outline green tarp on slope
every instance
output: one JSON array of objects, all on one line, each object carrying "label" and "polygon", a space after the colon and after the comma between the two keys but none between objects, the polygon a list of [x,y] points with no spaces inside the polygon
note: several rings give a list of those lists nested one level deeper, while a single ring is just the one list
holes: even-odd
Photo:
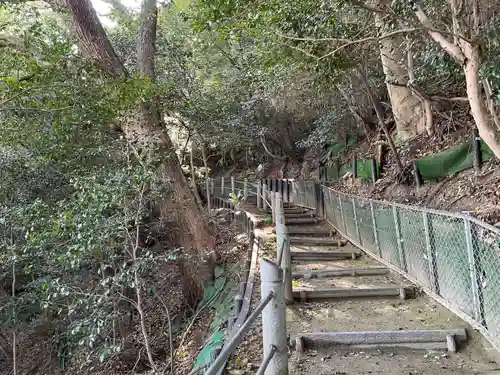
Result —
[{"label": "green tarp on slope", "polygon": [[230,270],[226,271],[222,267],[217,267],[215,274],[216,278],[214,282],[205,287],[203,300],[200,304],[200,307],[206,304],[214,311],[214,317],[211,324],[211,328],[212,334],[205,344],[202,350],[200,351],[195,359],[194,367],[204,366],[210,364],[210,355],[212,348],[217,346],[222,345],[227,335],[227,328],[222,328],[222,324],[231,316],[234,305],[234,297],[239,293],[239,285],[230,280],[236,280],[237,278],[230,277],[227,275],[236,274],[238,270],[238,265],[234,265]]},{"label": "green tarp on slope", "polygon": [[331,157],[336,157],[343,152],[350,146],[354,145],[356,141],[355,137],[351,136],[347,136],[346,140],[333,142],[327,146],[327,152],[329,152]]},{"label": "green tarp on slope", "polygon": [[[341,166],[339,171],[333,166],[329,166],[325,167],[326,175],[326,179],[329,181],[339,180],[341,178],[347,173],[352,172],[352,167],[349,165]],[[363,159],[361,160],[357,160],[356,163],[357,177],[366,180],[371,180],[371,159]],[[379,168],[378,163],[376,163],[377,167],[377,176],[379,173]]]},{"label": "green tarp on slope", "polygon": [[[473,152],[471,143],[469,142],[451,148],[436,154],[430,155],[416,161],[416,165],[423,180],[437,180],[451,175],[473,167]],[[494,155],[487,145],[481,140],[480,145],[481,156],[483,161],[486,161],[493,157]]]}]

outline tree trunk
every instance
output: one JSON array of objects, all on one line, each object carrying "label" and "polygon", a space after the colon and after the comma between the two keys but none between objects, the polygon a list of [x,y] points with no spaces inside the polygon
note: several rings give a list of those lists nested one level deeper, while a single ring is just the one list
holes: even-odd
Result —
[{"label": "tree trunk", "polygon": [[[139,113],[140,120],[124,127],[124,133],[131,145],[141,150],[142,154],[148,154],[154,156],[159,162],[157,169],[158,176],[164,181],[171,184],[173,188],[173,201],[175,201],[181,223],[181,228],[187,228],[190,234],[189,246],[199,250],[207,250],[210,254],[209,266],[204,273],[187,267],[188,273],[193,276],[194,282],[191,286],[195,288],[193,296],[199,294],[203,283],[214,276],[210,270],[215,259],[215,239],[208,227],[195,201],[181,168],[171,140],[164,128],[162,117],[157,99],[153,98],[142,104]],[[86,56],[96,62],[102,69],[104,73],[114,78],[127,76],[127,72],[115,52],[89,0],[64,0],[66,7],[71,11],[73,28],[77,37],[79,47]],[[142,10],[142,20],[140,28],[137,52],[139,74],[143,77],[147,77],[151,82],[155,82],[155,73],[154,60],[156,37],[157,13],[156,0],[144,0]],[[160,212],[171,215],[174,207],[162,202],[160,208]],[[192,250],[189,255],[191,259],[200,261],[202,254]]]},{"label": "tree trunk", "polygon": [[385,123],[384,116],[381,107],[377,102],[370,86],[364,72],[357,68],[358,74],[361,81],[364,85],[366,89],[367,94],[376,112],[377,117],[380,127],[384,133],[386,137],[391,150],[393,152],[396,163],[397,172],[401,174],[404,169],[402,162],[391,135]]},{"label": "tree trunk", "polygon": [[467,88],[467,96],[469,100],[471,110],[471,114],[475,121],[480,136],[498,158],[500,158],[500,137],[492,120],[489,115],[481,90],[479,82],[479,67],[480,61],[478,47],[467,44],[463,48],[466,59],[463,67],[465,75]]},{"label": "tree trunk", "polygon": [[[415,96],[410,88],[406,87],[406,83],[408,80],[408,74],[405,68],[401,63],[404,59],[404,55],[401,49],[404,40],[398,35],[390,37],[382,38],[379,43],[381,61],[386,79],[385,79],[399,138],[405,140],[426,132],[426,120],[425,113],[419,98]],[[383,36],[388,30],[387,13],[375,12],[375,25],[380,36]],[[388,0],[375,0],[375,6],[380,9],[388,9],[391,2]]]},{"label": "tree trunk", "polygon": [[197,202],[198,205],[201,209],[202,205],[202,200],[198,191],[197,184],[196,176],[195,172],[193,156],[193,147],[191,147],[190,154],[190,166],[191,172],[192,190]]},{"label": "tree trunk", "polygon": [[102,25],[99,20],[96,12],[89,0],[56,0],[61,11],[68,11],[71,16],[71,26],[72,30],[78,39],[78,44],[85,56],[87,58],[99,66],[104,73],[113,77],[120,77],[128,74],[123,64],[118,57],[110,42]]},{"label": "tree trunk", "polygon": [[205,185],[207,201],[207,208],[209,216],[211,216],[212,212],[210,211],[212,210],[211,205],[211,197],[209,175],[208,161],[207,157],[206,148],[205,144],[200,140],[199,142],[202,154],[203,162],[205,170]]}]

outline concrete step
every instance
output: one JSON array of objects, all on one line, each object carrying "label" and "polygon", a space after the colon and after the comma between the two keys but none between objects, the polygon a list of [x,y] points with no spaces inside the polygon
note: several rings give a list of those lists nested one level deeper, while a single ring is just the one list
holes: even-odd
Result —
[{"label": "concrete step", "polygon": [[[337,233],[333,228],[331,229],[323,227],[300,227],[287,226],[289,236],[294,236],[301,237],[299,236],[314,237],[332,237]],[[276,233],[274,228],[272,233]]]},{"label": "concrete step", "polygon": [[392,297],[395,298],[406,299],[414,294],[412,288],[407,288],[403,286],[385,286],[381,287],[357,288],[334,288],[321,290],[303,291],[305,290],[297,291],[293,291],[294,298],[305,302],[310,300],[323,299],[343,299],[366,298],[388,298]]},{"label": "concrete step", "polygon": [[309,245],[314,246],[312,245],[323,246],[337,246],[339,247],[347,245],[347,240],[343,239],[335,239],[330,237],[324,238],[326,237],[302,237],[290,236],[290,243],[293,245]]},{"label": "concrete step", "polygon": [[287,226],[290,225],[314,225],[318,224],[322,222],[322,219],[310,217],[306,218],[289,218],[285,217],[285,223]]},{"label": "concrete step", "polygon": [[297,272],[293,272],[292,277],[296,279],[304,278],[305,279],[318,278],[339,277],[372,276],[385,275],[390,273],[389,269],[385,267],[370,267],[366,268],[352,268],[330,269],[312,270],[308,270]]},{"label": "concrete step", "polygon": [[309,251],[305,252],[301,251],[300,252],[290,251],[292,260],[299,261],[324,261],[346,259],[356,259],[362,254],[359,252],[343,252],[327,251],[323,252],[315,251]]},{"label": "concrete step", "polygon": [[457,343],[463,343],[467,341],[467,333],[465,329],[461,328],[457,329],[435,330],[409,330],[387,331],[347,332],[323,332],[307,333],[301,334],[295,338],[296,348],[297,352],[304,352],[304,349],[318,349],[328,347],[335,347],[344,346],[360,348],[370,348],[374,349],[391,348],[424,349],[443,349],[452,352],[457,352]]}]

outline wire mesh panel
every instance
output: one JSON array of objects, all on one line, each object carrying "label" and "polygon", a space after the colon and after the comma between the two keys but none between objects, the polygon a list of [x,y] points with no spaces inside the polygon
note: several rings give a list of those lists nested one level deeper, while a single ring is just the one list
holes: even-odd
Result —
[{"label": "wire mesh panel", "polygon": [[477,279],[479,290],[479,299],[482,316],[481,315],[479,323],[487,329],[491,336],[496,337],[499,347],[500,345],[500,237],[498,231],[493,228],[487,228],[476,223],[472,223],[471,228],[474,235],[474,260],[476,265]]},{"label": "wire mesh panel", "polygon": [[325,210],[324,215],[328,222],[329,222],[335,226],[338,227],[339,222],[337,218],[336,206],[334,208],[332,196],[332,191],[326,187],[322,186],[324,201],[324,208]]},{"label": "wire mesh panel", "polygon": [[373,204],[375,223],[376,221],[376,230],[380,248],[380,254],[383,259],[396,267],[401,268],[401,264],[399,256],[396,232],[393,209],[390,205],[378,202],[374,202]]},{"label": "wire mesh panel", "polygon": [[305,181],[304,187],[305,192],[305,196],[304,203],[305,207],[312,208],[312,209],[316,208],[316,201],[315,182],[313,181]]},{"label": "wire mesh panel", "polygon": [[330,189],[329,190],[329,195],[328,195],[331,202],[332,208],[336,223],[337,223],[337,228],[343,228],[343,215],[340,209],[339,196],[337,193]]},{"label": "wire mesh panel", "polygon": [[358,233],[361,240],[360,242],[364,249],[372,252],[376,254],[378,252],[374,234],[370,203],[368,200],[356,198],[352,200],[354,200],[355,204],[356,217],[357,223]]},{"label": "wire mesh panel", "polygon": [[343,217],[345,221],[345,231],[347,236],[355,242],[358,242],[356,227],[354,217],[354,213],[352,204],[352,200],[342,194],[339,199],[339,205],[342,211]]},{"label": "wire mesh panel", "polygon": [[431,287],[429,272],[429,257],[427,245],[424,218],[421,211],[403,209],[396,207],[398,213],[399,219],[402,243],[401,244],[405,259],[407,272],[411,276],[427,287]]},{"label": "wire mesh panel", "polygon": [[300,206],[306,206],[306,202],[305,200],[306,194],[305,181],[293,181],[292,185],[293,187],[293,203]]},{"label": "wire mesh panel", "polygon": [[438,214],[432,213],[429,216],[429,223],[431,227],[431,233],[436,251],[436,265],[439,287],[439,293],[444,299],[469,316],[473,316],[473,300],[467,248],[467,240],[464,225],[464,220],[460,218],[449,217]]}]

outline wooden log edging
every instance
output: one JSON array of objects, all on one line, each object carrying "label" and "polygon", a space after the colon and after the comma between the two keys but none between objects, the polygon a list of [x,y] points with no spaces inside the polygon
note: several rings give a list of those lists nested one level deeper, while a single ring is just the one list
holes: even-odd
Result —
[{"label": "wooden log edging", "polygon": [[392,287],[382,287],[360,288],[334,288],[321,290],[295,291],[293,292],[294,298],[303,302],[306,302],[310,300],[331,298],[332,299],[343,299],[366,298],[384,298],[395,297],[403,300],[413,296],[414,292],[413,288],[409,288],[400,286],[394,286]]},{"label": "wooden log edging", "polygon": [[308,245],[315,246],[313,245],[322,246],[334,246],[341,247],[347,245],[348,241],[343,239],[335,239],[330,237],[326,238],[320,237],[309,237],[295,236],[290,238],[291,244],[300,245]]},{"label": "wooden log edging", "polygon": [[301,261],[316,261],[320,260],[325,261],[331,260],[350,259],[356,259],[362,253],[358,252],[349,252],[327,251],[322,252],[318,251],[307,251],[301,252],[291,251],[291,256],[292,260]]},{"label": "wooden log edging", "polygon": [[356,268],[334,269],[311,270],[296,272],[292,273],[292,277],[296,279],[301,278],[309,279],[314,278],[333,277],[354,276],[368,276],[385,275],[390,273],[390,270],[386,267],[371,267],[367,268]]},{"label": "wooden log edging", "polygon": [[463,327],[458,329],[436,330],[408,330],[386,331],[348,332],[328,332],[306,333],[301,335],[295,339],[296,343],[301,342],[300,346],[295,349],[304,352],[304,348],[312,348],[332,346],[369,347],[379,348],[380,347],[405,347],[414,349],[419,348],[425,349],[432,348],[444,348],[451,352],[457,352],[457,345],[467,341],[467,332]]}]

